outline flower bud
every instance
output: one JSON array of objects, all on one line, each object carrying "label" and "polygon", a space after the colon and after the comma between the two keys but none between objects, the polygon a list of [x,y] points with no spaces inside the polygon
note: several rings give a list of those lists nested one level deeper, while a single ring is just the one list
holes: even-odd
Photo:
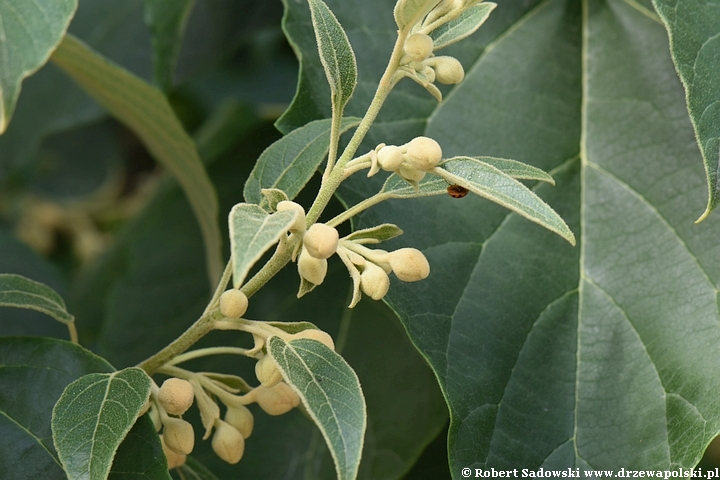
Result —
[{"label": "flower bud", "polygon": [[394,171],[398,169],[404,160],[404,157],[399,146],[390,145],[382,148],[378,151],[378,162],[381,168],[386,171]]},{"label": "flower bud", "polygon": [[170,378],[164,381],[158,392],[158,401],[167,413],[174,415],[181,415],[187,411],[193,403],[194,397],[194,391],[192,385],[186,380],[178,378]]},{"label": "flower bud", "polygon": [[303,244],[309,254],[313,257],[319,259],[327,259],[336,252],[339,241],[339,232],[333,227],[319,223],[314,223],[307,231],[303,239]]},{"label": "flower bud", "polygon": [[239,318],[247,311],[248,305],[248,298],[244,293],[236,289],[231,289],[224,292],[220,297],[220,308],[221,312],[225,317],[234,318]]},{"label": "flower bud", "polygon": [[296,333],[290,336],[290,339],[311,339],[319,341],[324,344],[329,348],[335,350],[334,342],[331,336],[327,333],[321,330],[317,329],[310,328]]},{"label": "flower bud", "polygon": [[283,380],[282,376],[274,360],[269,355],[265,355],[256,363],[255,368],[256,376],[263,386],[270,388]]},{"label": "flower bud", "polygon": [[277,212],[286,211],[297,211],[298,214],[294,223],[289,229],[292,232],[296,232],[301,233],[305,232],[306,228],[306,217],[305,212],[302,206],[295,202],[289,201],[282,201],[277,204],[276,209]]},{"label": "flower bud", "polygon": [[431,37],[422,33],[416,33],[409,36],[406,41],[404,46],[404,50],[408,57],[412,61],[422,61],[428,58],[432,54],[433,48],[433,41]]},{"label": "flower bud", "polygon": [[252,433],[254,425],[254,417],[248,408],[243,405],[229,405],[225,415],[224,421],[239,431],[243,438],[248,438]]},{"label": "flower bud", "polygon": [[255,400],[262,409],[270,415],[281,415],[291,410],[299,405],[300,401],[299,397],[295,391],[285,382],[281,382],[273,387],[269,388],[263,386],[259,386],[253,391]]},{"label": "flower bud", "polygon": [[374,300],[379,300],[383,298],[388,291],[390,283],[388,276],[382,268],[370,262],[368,262],[360,277],[362,291],[368,296]]},{"label": "flower bud", "polygon": [[171,417],[167,417],[163,419],[164,430],[163,428],[163,437],[167,447],[177,453],[185,455],[190,454],[194,447],[194,433],[192,425],[186,421],[178,418]]},{"label": "flower bud", "polygon": [[211,444],[214,451],[222,460],[230,464],[235,464],[239,462],[243,455],[245,446],[245,440],[238,430],[229,424],[217,419],[215,424],[216,428]]},{"label": "flower bud", "polygon": [[414,167],[420,170],[426,171],[431,169],[437,165],[442,158],[442,151],[440,146],[435,140],[423,136],[419,136],[410,141],[407,145],[407,150],[406,154],[407,162]]},{"label": "flower bud", "polygon": [[166,444],[164,440],[164,436],[160,434],[160,437],[162,448],[167,460],[169,470],[179,467],[185,464],[186,460],[186,455],[177,453],[169,448]]},{"label": "flower bud", "polygon": [[318,285],[322,283],[327,273],[327,259],[319,259],[312,256],[308,253],[304,245],[298,259],[298,269],[300,276],[309,282],[315,285]]},{"label": "flower bud", "polygon": [[464,70],[461,63],[456,58],[448,56],[438,56],[427,60],[426,63],[434,68],[437,82],[444,84],[458,84],[464,79]]},{"label": "flower bud", "polygon": [[388,261],[394,273],[400,281],[411,282],[418,281],[427,278],[430,272],[430,266],[425,256],[419,250],[412,248],[402,248],[388,254]]},{"label": "flower bud", "polygon": [[425,172],[417,169],[411,166],[404,164],[397,171],[402,177],[410,181],[418,182],[422,180],[425,176]]}]

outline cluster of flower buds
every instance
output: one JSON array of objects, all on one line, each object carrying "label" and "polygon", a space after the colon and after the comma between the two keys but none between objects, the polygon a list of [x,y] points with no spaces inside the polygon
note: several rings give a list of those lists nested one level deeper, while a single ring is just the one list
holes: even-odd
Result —
[{"label": "cluster of flower buds", "polygon": [[391,172],[396,172],[407,181],[415,186],[423,179],[426,173],[436,167],[442,158],[442,149],[436,141],[428,137],[420,136],[401,146],[379,144],[371,154],[372,166],[367,176],[372,176],[381,169]]},{"label": "cluster of flower buds", "polygon": [[438,101],[442,101],[442,94],[433,82],[450,85],[459,84],[464,79],[464,70],[461,63],[455,58],[450,56],[433,56],[434,44],[433,39],[425,33],[413,33],[406,39],[403,49],[404,54],[400,61],[399,72],[403,75],[408,76],[427,89]]},{"label": "cluster of flower buds", "polygon": [[162,430],[161,441],[170,469],[183,465],[186,460],[186,456],[192,452],[195,440],[193,427],[190,423],[179,417],[185,413],[193,403],[194,397],[194,389],[191,383],[185,380],[177,378],[168,378],[159,389],[155,385],[152,395],[154,401],[150,410],[150,414],[157,431]]}]

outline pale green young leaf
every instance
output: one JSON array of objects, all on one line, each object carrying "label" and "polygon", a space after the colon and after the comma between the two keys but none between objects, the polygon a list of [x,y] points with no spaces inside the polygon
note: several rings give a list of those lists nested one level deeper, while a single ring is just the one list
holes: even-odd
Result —
[{"label": "pale green young leaf", "polygon": [[264,198],[264,202],[271,211],[276,211],[278,203],[289,200],[286,193],[279,189],[273,188],[268,189],[262,189],[261,192]]},{"label": "pale green young leaf", "polygon": [[403,230],[393,224],[383,224],[374,227],[357,230],[348,235],[344,240],[349,240],[361,243],[378,243],[395,238],[403,234]]},{"label": "pale green young leaf", "polygon": [[393,13],[397,24],[400,29],[401,30],[414,25],[425,17],[441,0],[399,0],[395,6]]},{"label": "pale green young leaf", "polygon": [[335,462],[337,478],[341,480],[356,478],[361,457],[367,418],[365,402],[357,375],[341,356],[320,342],[312,339],[298,339],[287,342],[278,337],[271,337],[268,341],[268,352],[277,363],[285,379],[300,396],[303,404],[311,417],[320,429]]},{"label": "pale green young leaf", "polygon": [[172,86],[172,78],[182,42],[184,32],[187,22],[197,0],[145,0],[145,21],[151,31],[154,57],[154,79],[156,84],[166,91]]},{"label": "pale green young leaf", "polygon": [[556,233],[574,245],[575,239],[574,235],[561,217],[548,205],[533,192],[524,185],[498,169],[492,166],[469,157],[455,157],[443,162],[439,167],[435,167],[433,172],[439,175],[449,182],[466,188],[472,192],[499,204]]},{"label": "pale green young leaf", "polygon": [[56,0],[41,2],[35,2],[24,0],[3,0],[0,4],[0,63],[0,135],[5,131],[9,123],[19,95],[22,81],[43,66],[64,35],[77,7],[77,0]]},{"label": "pale green young leaf", "polygon": [[[331,120],[325,119],[311,122],[304,126],[293,131],[274,143],[262,153],[246,182],[244,189],[245,202],[258,204],[262,206],[266,205],[266,201],[262,194],[263,189],[275,188],[284,191],[289,199],[294,199],[317,171],[329,149]],[[340,131],[342,133],[359,124],[360,119],[352,117],[343,119]]]},{"label": "pale green young leaf", "polygon": [[653,0],[653,4],[665,25],[669,35],[672,58],[686,91],[687,105],[704,162],[708,185],[708,201],[706,209],[699,220],[705,219],[720,201],[720,3],[695,0],[686,1],[670,0]]},{"label": "pale green young leaf", "polygon": [[542,181],[550,184],[555,185],[554,179],[544,171],[531,165],[513,160],[491,157],[481,156],[479,157],[471,157],[475,160],[492,166],[513,178],[517,179],[528,180]]},{"label": "pale green young leaf", "polygon": [[257,205],[241,203],[234,206],[229,215],[229,226],[231,249],[231,260],[233,264],[233,281],[235,288],[241,286],[250,269],[270,247],[279,241],[281,236],[285,234],[292,225],[297,215],[296,211],[286,211],[269,214]]},{"label": "pale green young leaf", "polygon": [[213,284],[220,276],[223,268],[221,250],[222,241],[217,218],[219,209],[216,193],[199,156],[195,144],[185,131],[164,95],[154,87],[99,55],[73,36],[67,35],[53,55],[52,60],[113,115],[137,134],[154,157],[174,174],[187,196],[200,225],[206,249],[207,268]]},{"label": "pale green young leaf", "polygon": [[64,469],[70,480],[81,479],[99,480],[107,478],[117,449],[137,419],[150,394],[151,380],[143,370],[133,367],[112,373],[94,373],[83,376],[68,385],[53,409],[52,422],[53,441]]},{"label": "pale green young leaf", "polygon": [[340,114],[352,95],[357,83],[357,65],[354,53],[344,30],[333,13],[322,0],[308,0],[320,58],[330,86],[334,111]]},{"label": "pale green young leaf", "polygon": [[379,194],[389,198],[415,198],[439,195],[447,193],[448,182],[433,176],[426,175],[424,179],[419,184],[418,190],[397,174],[392,174],[385,182]]},{"label": "pale green young leaf", "polygon": [[32,309],[46,314],[65,324],[70,324],[74,322],[74,317],[68,313],[63,299],[51,288],[41,283],[29,279],[20,275],[10,274],[0,274],[0,306]]},{"label": "pale green young leaf", "polygon": [[463,39],[474,33],[487,19],[497,4],[490,2],[483,2],[469,8],[463,12],[456,18],[440,26],[432,31],[429,35],[433,38],[434,50],[438,50]]},{"label": "pale green young leaf", "polygon": [[280,329],[290,334],[294,334],[305,330],[312,329],[319,329],[316,325],[310,322],[302,321],[304,322],[267,322],[268,324]]}]

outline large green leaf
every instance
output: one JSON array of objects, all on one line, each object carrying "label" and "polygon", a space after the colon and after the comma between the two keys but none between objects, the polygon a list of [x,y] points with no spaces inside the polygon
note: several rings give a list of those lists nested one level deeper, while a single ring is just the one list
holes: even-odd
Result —
[{"label": "large green leaf", "polygon": [[[82,376],[94,372],[112,372],[113,368],[104,360],[75,344],[59,340],[46,338],[0,337],[0,478],[11,480],[31,480],[51,478],[66,478],[52,441],[51,420],[53,407],[68,384]],[[156,432],[147,418],[142,418],[130,432],[126,441],[118,449],[110,478],[144,478],[167,478],[167,466]]]},{"label": "large green leaf", "polygon": [[[284,191],[291,200],[295,198],[317,171],[329,149],[331,120],[327,119],[312,122],[288,134],[268,147],[259,158],[244,187],[244,196],[247,202],[262,205],[267,204],[261,192],[262,189],[276,188]],[[343,119],[340,129],[340,134],[359,124],[360,119],[350,117]]]},{"label": "large green leaf", "polygon": [[[442,104],[425,103],[427,93],[411,84],[401,84],[388,100],[366,144],[400,143],[422,133],[438,140],[446,155],[487,155],[524,161],[551,173],[558,186],[538,185],[532,189],[558,212],[579,239],[575,249],[517,216],[470,196],[458,202],[445,196],[392,201],[372,208],[356,222],[360,228],[391,221],[403,229],[402,244],[423,249],[432,267],[429,279],[415,284],[392,283],[387,299],[400,314],[413,342],[432,364],[451,410],[449,449],[452,476],[460,478],[461,468],[666,468],[695,466],[708,442],[720,431],[717,394],[720,384],[714,367],[720,359],[720,330],[716,297],[720,268],[717,240],[720,227],[711,221],[693,227],[694,212],[702,210],[704,177],[683,90],[672,65],[665,29],[645,3],[616,0],[553,0],[501,5],[476,34],[448,48],[465,65],[466,80],[448,92]],[[363,19],[373,17],[378,30],[393,16],[389,4],[357,1],[327,2],[351,35],[356,50],[366,54],[357,61],[362,85],[364,71],[377,72],[376,56],[386,58],[393,41],[374,32],[361,33]],[[328,108],[308,79],[317,74],[314,62],[304,62],[299,95],[293,105],[314,102],[306,111],[326,116]],[[289,2],[285,25],[305,61],[313,52],[303,38],[310,33],[302,9]],[[351,204],[379,190],[381,180],[353,178],[341,194]],[[368,103],[372,88],[356,92],[346,111],[355,115]],[[283,117],[287,124],[306,117],[296,107]]]},{"label": "large green leaf", "polygon": [[139,413],[149,398],[151,381],[147,374],[139,368],[130,368],[110,373],[93,373],[82,376],[67,386],[53,409],[52,422],[53,441],[58,453],[59,458],[69,479],[105,479],[108,475],[117,449],[135,423]]},{"label": "large green leaf", "polygon": [[4,0],[0,5],[0,75],[0,135],[5,131],[9,123],[19,95],[22,81],[41,67],[48,59],[63,37],[77,6],[77,0],[55,0],[43,3],[20,0]]},{"label": "large green leaf", "polygon": [[652,0],[654,5],[668,30],[672,57],[686,91],[688,108],[703,157],[708,183],[708,204],[701,218],[707,217],[720,201],[720,109],[717,102],[720,97],[720,36],[720,6],[717,2],[665,0]]},{"label": "large green leaf", "polygon": [[298,392],[306,409],[320,429],[334,459],[339,480],[356,479],[362,452],[367,419],[366,406],[357,375],[342,357],[319,341],[308,339],[298,339],[287,342],[279,337],[271,337],[268,341],[268,352],[277,363],[285,379]]},{"label": "large green leaf", "polygon": [[221,247],[222,242],[218,225],[218,208],[215,190],[207,175],[194,143],[185,131],[162,93],[142,80],[103,58],[74,37],[67,35],[51,58],[57,64],[103,106],[135,132],[143,141],[149,151],[173,173],[185,190],[201,228],[206,248],[206,258],[209,275],[213,281],[219,279],[222,270]]}]

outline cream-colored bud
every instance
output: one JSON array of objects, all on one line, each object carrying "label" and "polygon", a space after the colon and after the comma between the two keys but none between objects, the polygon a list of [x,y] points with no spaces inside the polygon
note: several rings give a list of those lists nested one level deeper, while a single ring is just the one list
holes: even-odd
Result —
[{"label": "cream-colored bud", "polygon": [[327,259],[336,252],[339,241],[339,233],[335,228],[325,224],[314,223],[307,231],[303,239],[303,244],[309,254],[318,259]]},{"label": "cream-colored bud", "polygon": [[380,300],[385,296],[389,289],[390,282],[388,276],[382,268],[370,262],[368,262],[360,277],[362,291],[368,296],[374,300]]},{"label": "cream-colored bud", "polygon": [[248,408],[243,405],[229,405],[224,418],[225,422],[231,425],[239,431],[243,438],[249,438],[252,433],[254,425],[254,417]]},{"label": "cream-colored bud", "polygon": [[406,41],[404,46],[404,50],[406,54],[411,61],[422,61],[428,58],[432,54],[433,48],[433,41],[431,37],[422,33],[416,33],[409,36]]},{"label": "cream-colored bud", "polygon": [[186,460],[186,455],[177,453],[168,447],[165,442],[162,434],[160,437],[162,448],[167,460],[169,470],[179,467],[185,464]]},{"label": "cream-colored bud", "polygon": [[381,168],[386,171],[394,171],[398,169],[404,161],[404,156],[399,146],[389,145],[384,147],[378,151],[378,162]]},{"label": "cream-colored bud", "polygon": [[231,425],[221,420],[216,420],[215,424],[216,428],[211,444],[214,451],[222,460],[230,464],[235,464],[239,462],[243,455],[245,446],[245,440],[238,430]]},{"label": "cream-colored bud", "polygon": [[436,80],[436,75],[435,71],[432,67],[426,66],[421,70],[421,73],[425,76],[428,83],[432,83]]},{"label": "cream-colored bud", "polygon": [[425,176],[425,172],[408,165],[404,164],[397,171],[402,177],[410,181],[420,182]]},{"label": "cream-colored bud", "polygon": [[430,266],[425,256],[419,250],[412,248],[402,248],[388,254],[388,261],[394,273],[400,281],[411,282],[418,281],[427,278],[430,272]]},{"label": "cream-colored bud", "polygon": [[194,397],[194,391],[192,385],[186,380],[178,378],[170,378],[164,381],[158,392],[158,401],[167,413],[174,415],[181,415],[187,411],[193,403]]},{"label": "cream-colored bud", "polygon": [[301,233],[305,232],[306,226],[306,215],[304,210],[302,206],[295,202],[289,201],[280,201],[276,207],[276,211],[280,212],[283,211],[294,211],[298,212],[298,214],[295,221],[289,230],[292,232],[296,232]]},{"label": "cream-colored bud", "polygon": [[220,297],[220,311],[225,317],[234,318],[239,318],[247,311],[248,305],[248,298],[241,290],[231,289],[224,292]]},{"label": "cream-colored bud", "polygon": [[304,245],[298,259],[298,269],[300,276],[309,282],[318,285],[322,283],[327,273],[327,259],[319,259],[314,257],[308,253]]},{"label": "cream-colored bud", "polygon": [[428,171],[437,165],[442,158],[442,150],[437,141],[427,137],[419,136],[410,141],[407,145],[407,149],[406,158],[408,163],[419,170]]},{"label": "cream-colored bud", "polygon": [[254,391],[254,397],[259,406],[267,413],[271,415],[281,415],[291,410],[299,405],[300,401],[299,397],[295,391],[285,382],[281,382],[273,387],[269,388],[262,386],[258,386]]},{"label": "cream-colored bud", "polygon": [[464,70],[461,63],[456,58],[448,56],[439,56],[431,58],[426,61],[426,64],[431,66],[435,69],[436,81],[443,84],[459,84],[464,78]]},{"label": "cream-colored bud", "polygon": [[282,375],[278,369],[276,363],[269,355],[265,355],[256,363],[255,368],[256,375],[261,384],[267,387],[271,387],[283,380]]},{"label": "cream-colored bud", "polygon": [[166,446],[177,453],[186,455],[191,453],[194,447],[194,433],[192,425],[186,421],[178,418],[170,417],[163,418],[163,436]]},{"label": "cream-colored bud", "polygon": [[334,342],[332,338],[329,334],[324,331],[317,329],[310,328],[296,333],[290,336],[290,339],[313,339],[319,341],[324,344],[329,348],[335,350]]}]

